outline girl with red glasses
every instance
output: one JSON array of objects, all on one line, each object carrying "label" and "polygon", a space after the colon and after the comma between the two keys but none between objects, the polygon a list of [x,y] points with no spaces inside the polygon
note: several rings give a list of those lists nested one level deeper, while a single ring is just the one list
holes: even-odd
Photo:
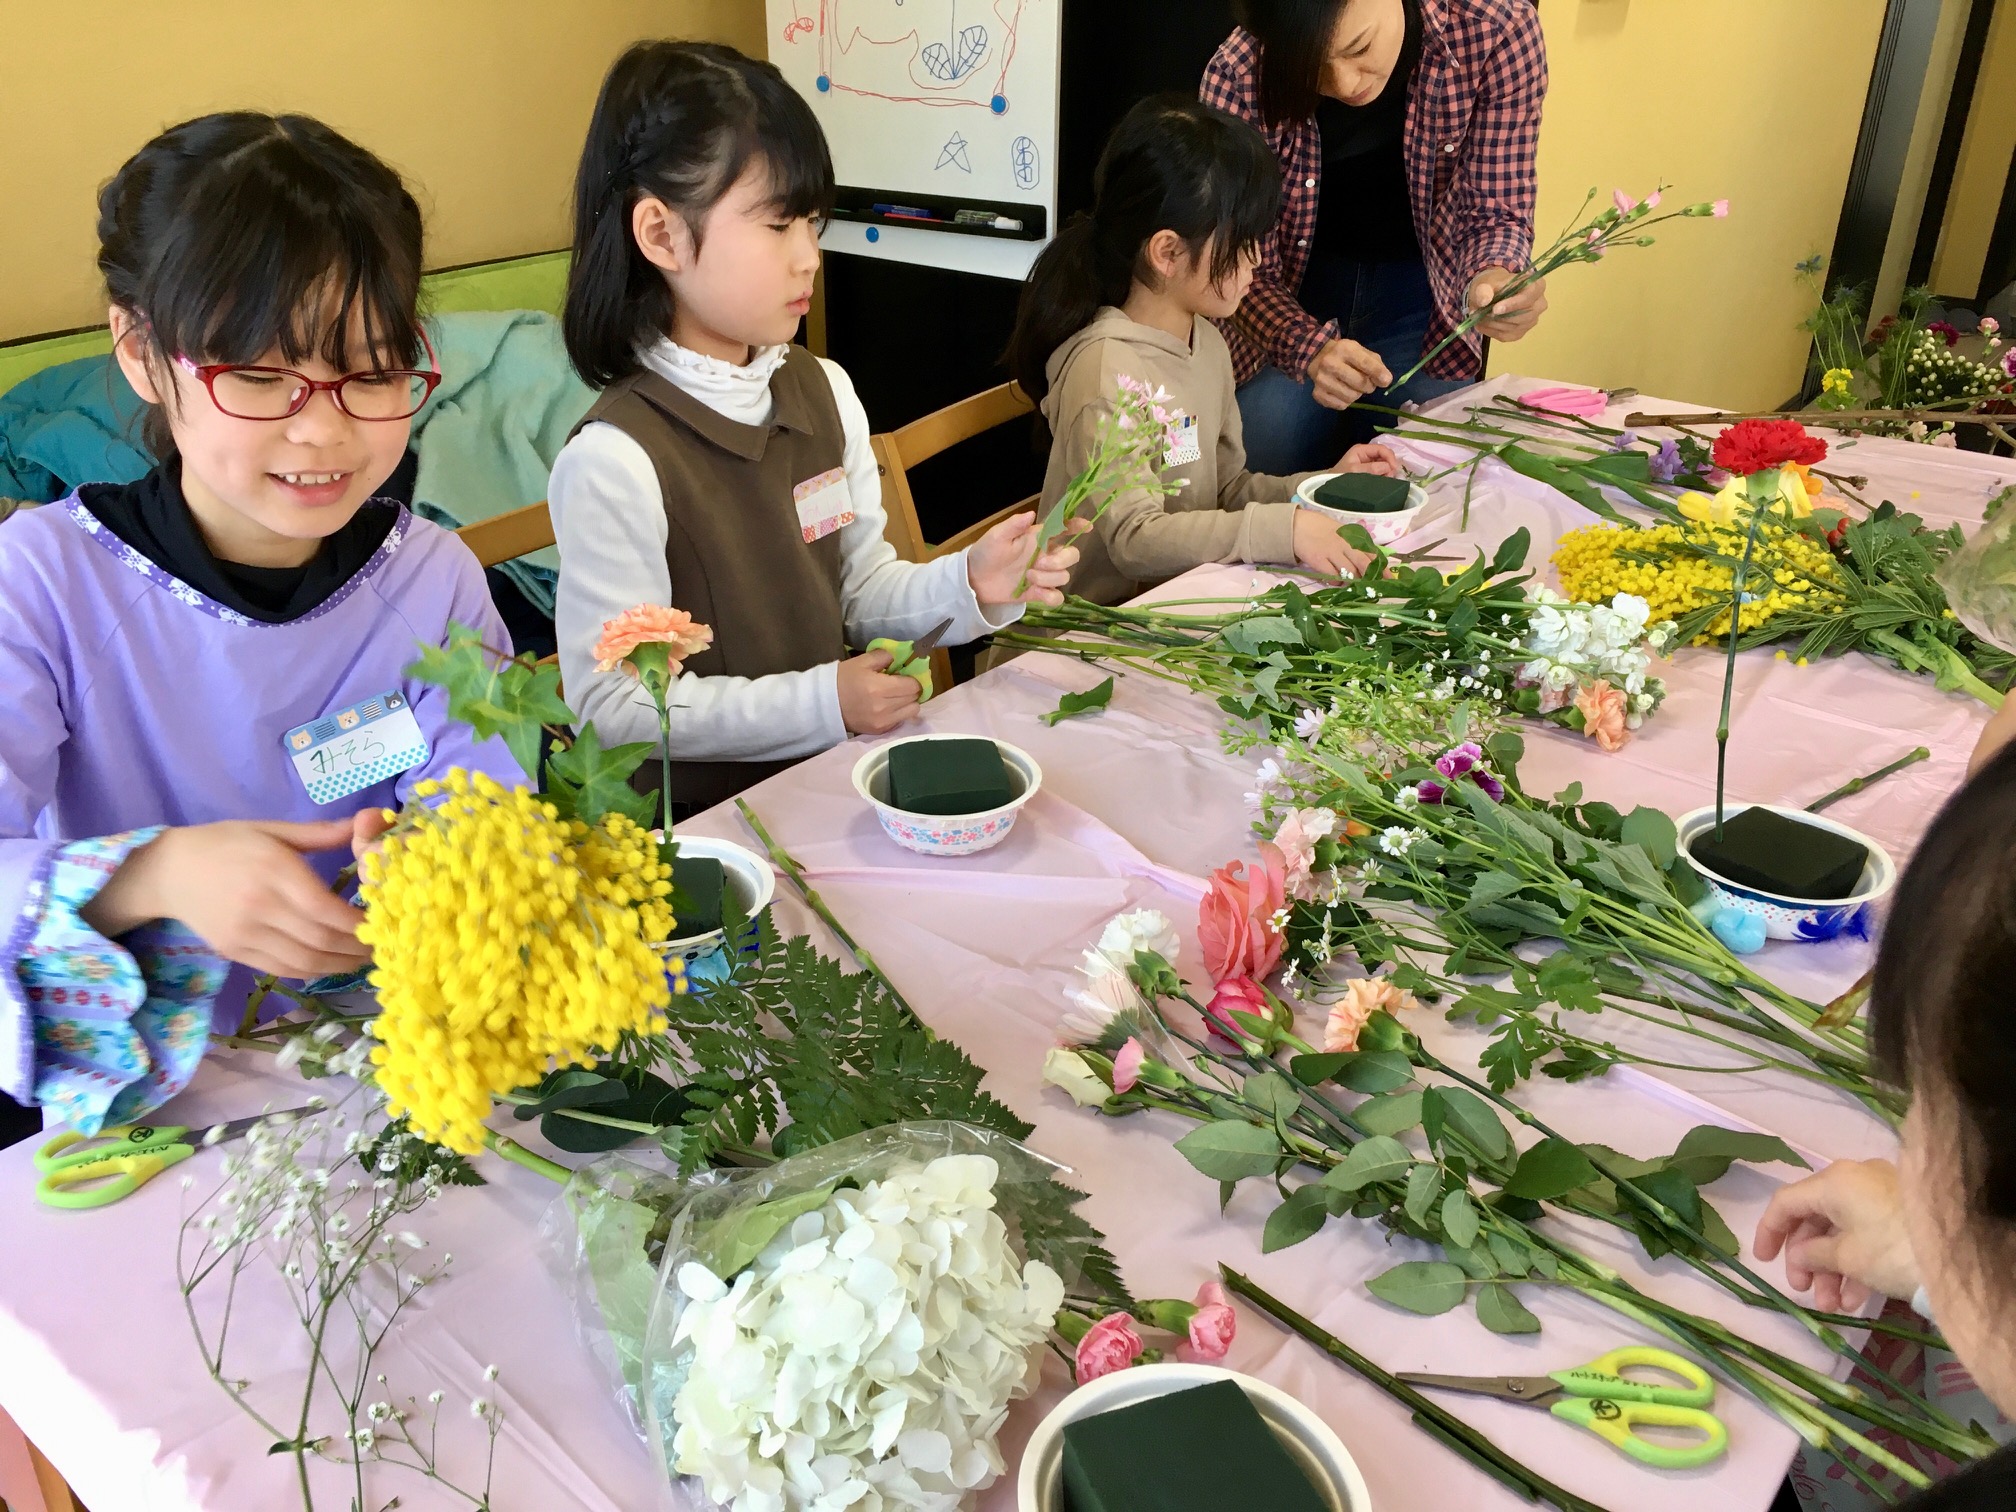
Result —
[{"label": "girl with red glasses", "polygon": [[330,891],[330,881],[416,781],[458,765],[521,780],[508,751],[445,719],[444,696],[405,677],[418,644],[445,644],[451,622],[476,626],[493,647],[508,644],[476,561],[455,537],[374,495],[403,457],[413,416],[438,380],[417,316],[423,227],[416,202],[392,169],[314,119],[246,113],[214,114],[171,128],[139,151],[100,192],[98,231],[117,362],[143,402],[155,470],[133,485],[89,485],[0,529],[0,903],[0,1092],[87,1131],[146,1113],[186,1085],[216,1024],[235,1023],[253,970],[304,979],[363,967],[357,910]]}]

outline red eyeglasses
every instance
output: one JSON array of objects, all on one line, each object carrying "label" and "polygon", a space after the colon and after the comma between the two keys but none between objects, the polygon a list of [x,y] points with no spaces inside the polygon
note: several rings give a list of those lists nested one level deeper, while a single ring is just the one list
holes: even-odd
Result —
[{"label": "red eyeglasses", "polygon": [[197,365],[185,355],[177,355],[176,363],[202,381],[219,411],[230,417],[257,420],[281,420],[299,413],[317,391],[328,391],[343,413],[361,421],[394,421],[409,418],[420,410],[441,379],[438,360],[423,330],[422,335],[433,370],[391,369],[353,373],[329,381],[317,380],[291,369],[251,365],[219,364]]}]

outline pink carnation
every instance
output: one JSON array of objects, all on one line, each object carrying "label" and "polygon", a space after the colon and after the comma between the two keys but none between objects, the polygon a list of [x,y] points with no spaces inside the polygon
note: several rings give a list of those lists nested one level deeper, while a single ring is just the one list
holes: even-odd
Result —
[{"label": "pink carnation", "polygon": [[1125,1095],[1138,1083],[1140,1070],[1145,1058],[1145,1050],[1138,1038],[1130,1037],[1115,1056],[1113,1064],[1113,1089],[1115,1093]]},{"label": "pink carnation", "polygon": [[1145,1345],[1135,1328],[1133,1318],[1125,1313],[1112,1313],[1094,1323],[1077,1345],[1074,1358],[1074,1372],[1077,1382],[1082,1385],[1102,1376],[1131,1367],[1144,1351]]},{"label": "pink carnation", "polygon": [[629,658],[641,645],[662,644],[667,647],[668,674],[675,677],[683,670],[684,660],[709,646],[713,639],[712,627],[696,624],[689,612],[659,605],[643,604],[632,608],[605,622],[593,652],[598,672],[609,673],[621,664],[635,677],[639,671]]},{"label": "pink carnation", "polygon": [[1178,1346],[1178,1358],[1187,1363],[1215,1364],[1225,1358],[1236,1335],[1237,1319],[1224,1286],[1215,1280],[1206,1282],[1199,1290],[1196,1300],[1197,1310],[1189,1322],[1186,1342]]},{"label": "pink carnation", "polygon": [[1576,694],[1575,707],[1584,717],[1584,732],[1606,752],[1614,752],[1621,749],[1630,738],[1627,726],[1628,698],[1623,691],[1607,681],[1594,681],[1587,684]]}]

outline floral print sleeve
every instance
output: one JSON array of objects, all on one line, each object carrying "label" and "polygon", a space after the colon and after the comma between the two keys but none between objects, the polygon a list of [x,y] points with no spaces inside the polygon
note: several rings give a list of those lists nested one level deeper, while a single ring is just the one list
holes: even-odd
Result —
[{"label": "floral print sleeve", "polygon": [[24,920],[28,936],[11,965],[33,1021],[33,1096],[49,1116],[85,1133],[137,1118],[186,1087],[207,1046],[212,1004],[225,981],[226,963],[186,927],[169,920],[143,926],[114,941],[95,932],[80,914],[130,853],[159,835],[157,827],[68,843],[55,851],[35,916]]}]

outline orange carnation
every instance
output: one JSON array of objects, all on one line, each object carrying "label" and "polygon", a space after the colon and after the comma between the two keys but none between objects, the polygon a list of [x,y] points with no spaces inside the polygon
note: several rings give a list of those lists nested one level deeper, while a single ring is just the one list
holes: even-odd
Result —
[{"label": "orange carnation", "polygon": [[1598,680],[1587,684],[1576,694],[1575,705],[1585,721],[1585,732],[1606,752],[1616,752],[1630,739],[1627,726],[1628,696],[1612,683]]},{"label": "orange carnation", "polygon": [[636,606],[605,622],[593,652],[599,672],[608,673],[621,664],[633,677],[640,674],[631,656],[642,645],[665,645],[669,677],[676,677],[683,670],[684,660],[709,646],[714,636],[710,626],[696,624],[689,612],[664,606],[647,604]]}]

